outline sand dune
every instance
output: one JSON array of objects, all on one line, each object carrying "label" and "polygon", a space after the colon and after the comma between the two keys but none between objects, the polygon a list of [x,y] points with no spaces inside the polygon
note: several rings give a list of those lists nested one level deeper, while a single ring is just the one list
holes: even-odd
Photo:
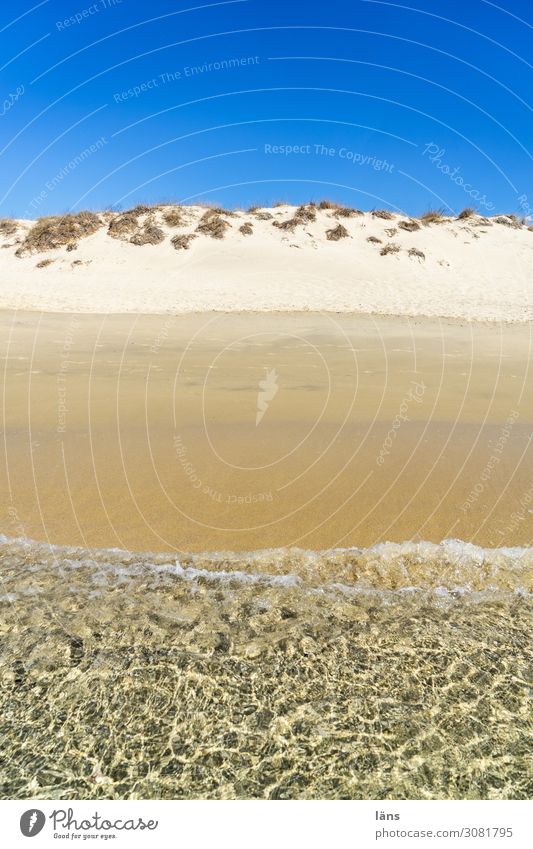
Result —
[{"label": "sand dune", "polygon": [[432,222],[396,214],[360,213],[349,209],[280,206],[232,212],[197,206],[181,206],[139,207],[127,213],[101,213],[79,226],[70,218],[41,223],[35,231],[35,221],[0,222],[0,308],[57,312],[100,313],[179,313],[209,311],[325,311],[437,316],[473,320],[522,322],[533,319],[533,231],[512,216],[440,218]]}]

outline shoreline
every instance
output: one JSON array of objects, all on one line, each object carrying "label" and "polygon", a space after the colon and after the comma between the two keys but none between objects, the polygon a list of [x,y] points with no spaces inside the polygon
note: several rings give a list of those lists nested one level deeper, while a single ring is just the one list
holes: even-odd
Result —
[{"label": "shoreline", "polygon": [[[218,585],[254,585],[293,589],[335,589],[341,592],[371,595],[375,593],[400,597],[405,593],[426,595],[452,600],[458,596],[478,597],[483,603],[489,595],[514,596],[526,599],[533,597],[533,545],[484,547],[456,539],[447,539],[437,542],[425,540],[384,541],[365,548],[357,546],[312,550],[297,547],[261,549],[246,551],[201,551],[197,552],[129,550],[101,547],[88,548],[8,536],[0,530],[0,560],[9,551],[18,556],[22,553],[35,564],[33,571],[37,572],[40,564],[47,572],[63,563],[91,565],[95,572],[102,568],[120,573],[124,578],[139,579],[143,573],[156,579],[158,574],[188,582],[204,581]],[[528,503],[533,504],[533,494]]]},{"label": "shoreline", "polygon": [[176,311],[151,311],[138,312],[134,311],[100,312],[45,309],[16,308],[0,306],[0,318],[4,315],[39,315],[55,317],[120,318],[132,317],[141,318],[198,318],[203,316],[254,317],[321,317],[332,318],[336,316],[340,318],[371,319],[397,321],[408,321],[413,324],[438,323],[445,326],[460,327],[476,326],[490,328],[500,326],[522,328],[531,328],[531,335],[533,339],[533,319],[518,320],[505,318],[495,319],[470,318],[446,315],[376,312],[320,309],[223,309]]}]

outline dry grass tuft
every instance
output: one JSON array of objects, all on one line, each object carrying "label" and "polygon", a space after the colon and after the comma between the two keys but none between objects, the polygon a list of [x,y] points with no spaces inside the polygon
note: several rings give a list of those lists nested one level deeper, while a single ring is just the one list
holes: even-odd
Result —
[{"label": "dry grass tuft", "polygon": [[528,231],[533,232],[533,225],[527,227]]},{"label": "dry grass tuft", "polygon": [[262,211],[264,212],[259,212],[255,213],[257,219],[260,220],[270,220],[274,217],[271,213]]},{"label": "dry grass tuft", "polygon": [[347,207],[339,207],[334,213],[334,217],[339,218],[349,218],[358,216],[362,216],[364,213],[360,210],[355,208]]},{"label": "dry grass tuft", "polygon": [[162,229],[151,223],[146,223],[143,229],[133,235],[130,239],[130,243],[138,246],[142,246],[147,244],[156,245],[164,241],[165,235]]},{"label": "dry grass tuft", "polygon": [[189,234],[175,235],[171,240],[171,243],[176,250],[182,249],[187,250],[190,248],[190,243],[197,237],[195,233]]},{"label": "dry grass tuft", "polygon": [[252,223],[248,222],[246,222],[238,228],[242,235],[252,235],[253,233],[253,227]]},{"label": "dry grass tuft", "polygon": [[333,201],[328,199],[324,199],[319,202],[318,207],[321,210],[339,210],[343,206],[335,201]]},{"label": "dry grass tuft", "polygon": [[182,212],[181,207],[174,207],[171,209],[166,211],[163,215],[163,220],[166,225],[170,227],[176,227],[181,226],[185,223]]},{"label": "dry grass tuft", "polygon": [[91,235],[97,231],[102,224],[100,217],[92,212],[83,211],[75,214],[68,214],[64,216],[52,216],[39,219],[27,234],[25,240],[15,253],[19,257],[27,253],[39,252],[56,249],[75,242],[79,239]]},{"label": "dry grass tuft", "polygon": [[277,221],[273,221],[273,225],[279,228],[290,232],[294,231],[297,226],[302,226],[310,222],[314,222],[316,219],[316,208],[314,204],[307,204],[298,207],[293,217],[282,222]]},{"label": "dry grass tuft", "polygon": [[110,220],[107,232],[111,237],[124,240],[129,238],[130,243],[140,246],[147,244],[160,244],[164,239],[164,232],[158,227],[154,225],[153,214],[140,230],[139,217],[153,212],[161,208],[155,205],[151,207],[144,205],[139,205],[131,209],[119,214]]},{"label": "dry grass tuft", "polygon": [[161,209],[162,205],[158,203],[153,203],[151,204],[138,204],[130,209],[126,210],[122,214],[131,213],[137,216],[153,213]]},{"label": "dry grass tuft", "polygon": [[326,236],[327,240],[332,241],[339,241],[340,239],[348,237],[348,231],[342,224],[338,224],[335,228],[329,229],[326,232]]},{"label": "dry grass tuft", "polygon": [[251,206],[246,209],[247,213],[252,214],[256,212],[260,207],[258,207],[257,205],[253,205]]},{"label": "dry grass tuft", "polygon": [[199,201],[194,204],[198,207],[205,209],[206,212],[203,214],[208,214],[229,217],[237,217],[237,213],[233,211],[210,202]]},{"label": "dry grass tuft", "polygon": [[389,228],[385,229],[385,233],[388,237],[392,237],[398,234],[398,229],[395,227],[391,227],[393,228]]},{"label": "dry grass tuft", "polygon": [[398,227],[404,230],[411,232],[416,231],[420,229],[420,225],[417,221],[413,219],[403,220],[398,223]]},{"label": "dry grass tuft", "polygon": [[218,206],[208,206],[206,214],[217,215],[217,216],[236,217],[236,213],[234,211]]},{"label": "dry grass tuft", "polygon": [[499,216],[493,219],[495,224],[496,223],[516,229],[521,229],[522,224],[518,218],[515,214],[507,214],[509,215]]},{"label": "dry grass tuft", "polygon": [[291,232],[302,222],[295,217],[282,221],[278,221],[274,220],[272,223],[273,226],[279,229]]},{"label": "dry grass tuft", "polygon": [[36,268],[44,268],[50,265],[55,261],[53,260],[48,258],[40,261],[36,264]]},{"label": "dry grass tuft", "polygon": [[122,239],[127,237],[134,233],[138,228],[139,224],[137,214],[132,210],[120,214],[114,218],[109,223],[107,232],[112,238]]},{"label": "dry grass tuft", "polygon": [[389,243],[383,247],[380,251],[380,255],[385,256],[385,255],[394,254],[398,253],[400,250],[400,246],[395,243]]},{"label": "dry grass tuft", "polygon": [[374,244],[382,244],[382,240],[374,236],[370,236],[367,238],[367,242]]},{"label": "dry grass tuft", "polygon": [[196,233],[201,233],[215,239],[223,239],[226,231],[230,226],[220,215],[216,209],[208,209],[202,217],[196,229]]},{"label": "dry grass tuft", "polygon": [[426,225],[437,223],[441,223],[445,220],[444,211],[443,209],[428,209],[421,217],[421,221]]},{"label": "dry grass tuft", "polygon": [[466,207],[458,214],[457,219],[458,220],[464,220],[472,217],[476,215],[476,211],[474,208],[470,207]]},{"label": "dry grass tuft", "polygon": [[303,222],[312,222],[316,220],[316,206],[314,203],[299,206],[295,213],[295,217]]},{"label": "dry grass tuft", "polygon": [[17,230],[18,226],[16,222],[10,219],[0,219],[0,234],[6,236],[10,236],[14,234]]},{"label": "dry grass tuft", "polygon": [[378,218],[386,220],[391,220],[395,217],[390,211],[383,209],[371,210],[372,216]]},{"label": "dry grass tuft", "polygon": [[411,257],[417,258],[420,260],[425,260],[425,254],[417,248],[411,247],[408,252],[408,256]]}]

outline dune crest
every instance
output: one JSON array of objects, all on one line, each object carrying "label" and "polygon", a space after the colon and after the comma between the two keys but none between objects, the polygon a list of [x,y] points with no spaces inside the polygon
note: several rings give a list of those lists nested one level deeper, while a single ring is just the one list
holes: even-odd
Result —
[{"label": "dune crest", "polygon": [[169,205],[139,206],[124,212],[84,212],[29,221],[4,219],[0,224],[1,308],[80,313],[179,313],[210,311],[325,311],[443,317],[471,320],[522,322],[533,320],[533,288],[530,281],[533,264],[533,230],[511,214],[487,218],[467,209],[454,218],[432,210],[417,218],[384,210],[364,212],[330,202],[229,211],[218,207]]}]

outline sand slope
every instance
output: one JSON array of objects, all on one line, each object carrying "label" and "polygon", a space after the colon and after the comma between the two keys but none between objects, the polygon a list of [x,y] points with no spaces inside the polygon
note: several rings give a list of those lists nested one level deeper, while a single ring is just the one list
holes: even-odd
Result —
[{"label": "sand slope", "polygon": [[[314,220],[297,219],[294,228],[274,226],[294,218],[297,208],[286,206],[220,215],[227,225],[222,239],[198,232],[187,249],[176,249],[170,240],[175,236],[194,233],[206,212],[205,206],[181,208],[181,225],[170,227],[163,220],[170,207],[159,206],[139,214],[137,233],[148,223],[161,228],[165,239],[159,244],[132,245],[131,231],[116,239],[108,235],[108,227],[118,213],[101,213],[102,226],[96,232],[72,245],[36,253],[20,247],[34,222],[19,220],[16,234],[0,234],[0,308],[60,312],[101,313],[177,313],[216,310],[221,311],[329,311],[438,316],[496,321],[530,321],[533,317],[533,232],[509,219],[486,219],[476,216],[463,220],[448,218],[410,232],[397,226],[408,217],[395,214],[390,221],[368,213],[341,218],[335,209],[304,208]],[[341,224],[348,235],[333,242],[325,233]],[[389,242],[399,246],[399,252],[382,255],[381,251]],[[248,221],[253,232],[247,236],[239,230]],[[53,260],[44,267],[37,267],[43,260]],[[425,256],[408,254],[414,248]],[[382,241],[369,243],[369,236]]]}]

